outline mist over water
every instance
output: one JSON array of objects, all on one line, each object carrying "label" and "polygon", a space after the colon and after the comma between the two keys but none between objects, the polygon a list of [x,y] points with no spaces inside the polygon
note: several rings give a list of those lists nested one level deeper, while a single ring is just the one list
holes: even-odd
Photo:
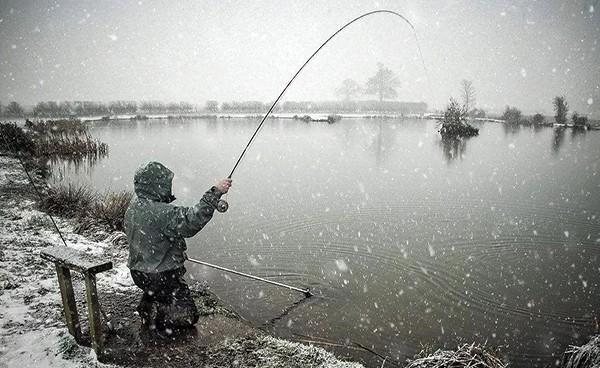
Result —
[{"label": "mist over water", "polygon": [[[472,139],[448,142],[441,141],[434,121],[412,120],[345,119],[334,125],[269,119],[234,175],[227,214],[219,214],[196,236],[187,242],[190,257],[313,290],[317,296],[297,305],[302,295],[195,265],[188,265],[190,278],[207,281],[212,291],[250,321],[285,337],[309,336],[331,343],[364,345],[401,362],[416,353],[422,344],[451,348],[462,342],[478,342],[500,347],[514,366],[543,366],[554,364],[568,344],[582,344],[598,329],[599,290],[600,200],[598,172],[600,153],[600,133],[593,131],[584,134],[550,128],[509,127],[492,123],[479,124],[480,135]],[[134,169],[150,160],[159,160],[175,172],[174,189],[177,205],[193,205],[217,179],[227,175],[257,123],[254,119],[209,120],[94,123],[90,134],[110,145],[110,154],[93,165],[76,167],[60,161],[53,164],[54,180],[86,182],[98,190],[132,190]],[[369,356],[348,348],[339,350],[369,362]]]}]

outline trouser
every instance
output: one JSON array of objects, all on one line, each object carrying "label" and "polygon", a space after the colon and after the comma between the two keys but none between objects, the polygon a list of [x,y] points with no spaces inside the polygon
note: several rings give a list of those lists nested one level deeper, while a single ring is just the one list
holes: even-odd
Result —
[{"label": "trouser", "polygon": [[147,273],[135,270],[130,270],[134,283],[143,290],[143,296],[137,309],[140,314],[143,323],[159,330],[187,328],[193,326],[198,320],[199,314],[188,287],[183,278],[186,271],[185,266],[181,268],[157,273]]}]

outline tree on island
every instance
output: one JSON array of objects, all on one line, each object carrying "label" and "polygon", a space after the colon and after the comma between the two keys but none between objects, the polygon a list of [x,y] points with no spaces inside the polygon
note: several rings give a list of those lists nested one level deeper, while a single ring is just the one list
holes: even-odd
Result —
[{"label": "tree on island", "polygon": [[575,111],[572,115],[572,121],[574,125],[574,128],[579,129],[584,129],[589,127],[588,120],[586,116],[581,116],[576,112]]},{"label": "tree on island", "polygon": [[475,105],[476,97],[476,93],[472,81],[464,79],[461,82],[461,94],[464,107],[469,114],[473,109]]},{"label": "tree on island", "polygon": [[385,99],[395,99],[398,95],[395,88],[400,87],[401,84],[397,77],[393,71],[385,67],[382,63],[378,63],[378,72],[366,82],[366,88],[364,93],[367,95],[376,95],[381,103]]},{"label": "tree on island", "polygon": [[343,97],[345,101],[349,101],[358,96],[362,93],[362,88],[359,83],[352,79],[345,79],[340,87],[336,90],[336,94]]},{"label": "tree on island", "polygon": [[445,111],[441,127],[439,131],[443,139],[469,137],[478,135],[478,129],[468,124],[467,120],[468,114],[466,106],[460,104],[451,97],[450,102]]},{"label": "tree on island", "polygon": [[501,118],[508,124],[518,124],[522,122],[523,120],[521,111],[515,107],[506,106],[505,110]]},{"label": "tree on island", "polygon": [[567,121],[568,105],[564,96],[556,96],[553,101],[554,108],[555,114],[555,122],[558,124],[566,124]]},{"label": "tree on island", "polygon": [[535,125],[542,125],[545,123],[545,119],[543,115],[539,113],[536,113],[532,118],[532,123]]},{"label": "tree on island", "polygon": [[24,115],[24,110],[17,102],[13,101],[6,106],[6,107],[3,112],[5,116],[12,117],[20,117]]}]

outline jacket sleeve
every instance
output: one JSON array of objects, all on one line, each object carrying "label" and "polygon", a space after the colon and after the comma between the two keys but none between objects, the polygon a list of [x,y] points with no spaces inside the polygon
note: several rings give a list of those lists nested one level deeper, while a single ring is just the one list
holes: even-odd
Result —
[{"label": "jacket sleeve", "polygon": [[188,238],[193,236],[197,233],[210,221],[217,206],[217,202],[222,194],[213,187],[205,193],[200,201],[196,205],[189,207],[174,206],[167,222],[166,228],[164,230],[164,234],[169,237],[181,237]]}]

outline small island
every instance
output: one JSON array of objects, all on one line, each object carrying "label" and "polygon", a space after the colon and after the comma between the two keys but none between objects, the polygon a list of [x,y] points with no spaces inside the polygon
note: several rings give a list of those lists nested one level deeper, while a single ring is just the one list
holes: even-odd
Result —
[{"label": "small island", "polygon": [[461,105],[455,100],[452,97],[449,104],[446,109],[441,123],[441,127],[439,131],[443,139],[455,139],[474,136],[478,135],[479,129],[472,126],[467,122],[468,111],[466,107]]}]

